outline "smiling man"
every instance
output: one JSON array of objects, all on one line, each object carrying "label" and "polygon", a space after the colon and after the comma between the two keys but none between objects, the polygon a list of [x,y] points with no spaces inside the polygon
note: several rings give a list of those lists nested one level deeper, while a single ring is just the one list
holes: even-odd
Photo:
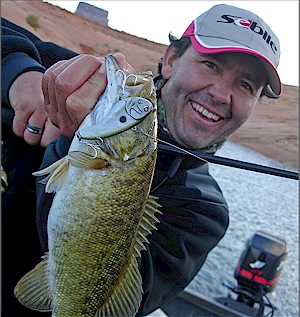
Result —
[{"label": "smiling man", "polygon": [[[159,75],[155,79],[155,83],[158,101],[159,139],[187,149],[214,154],[226,141],[249,117],[254,106],[262,96],[277,98],[281,95],[281,84],[276,68],[279,62],[280,48],[278,39],[265,22],[252,12],[228,5],[217,5],[201,15],[192,22],[179,40],[169,35],[171,44],[167,48],[159,65]],[[208,164],[188,155],[184,158],[159,149],[151,193],[159,198],[162,214],[157,216],[160,222],[157,226],[158,230],[150,235],[148,248],[142,251],[138,262],[143,281],[143,299],[137,316],[145,315],[166,304],[185,288],[200,270],[208,254],[225,234],[229,221],[228,208],[220,188],[208,171]],[[73,136],[83,119],[91,110],[106,87],[106,73],[104,59],[88,55],[82,55],[65,58],[61,47],[61,61],[51,66],[47,65],[47,69],[41,82],[45,100],[45,107],[53,124],[60,128],[61,136],[47,147],[42,163],[41,169],[51,164],[67,154]],[[47,218],[54,195],[45,193],[45,185],[37,184],[37,226],[43,251],[47,251]],[[18,32],[24,33],[28,40],[27,46],[41,55],[36,60],[43,65],[46,43],[15,27]],[[44,118],[35,117],[35,121],[30,124],[43,135],[49,133]],[[132,67],[126,63],[125,57],[120,53],[116,55],[122,67],[132,71]],[[38,93],[29,95],[33,98],[41,93],[41,86],[35,85]],[[10,63],[17,56],[10,53]],[[23,92],[20,88],[13,93]],[[22,101],[17,106],[22,109]],[[54,48],[53,55],[58,56]]]},{"label": "smiling man", "polygon": [[170,79],[162,89],[162,100],[165,106],[167,126],[170,134],[178,144],[184,147],[195,149],[203,148],[223,140],[240,127],[249,117],[254,106],[257,102],[267,82],[267,77],[261,63],[256,57],[241,53],[227,53],[212,55],[199,54],[191,45],[180,58],[176,59],[176,52],[171,48],[165,53],[162,72],[165,79]]},{"label": "smiling man", "polygon": [[193,21],[184,33],[180,40],[170,37],[171,44],[167,49],[164,55],[161,72],[164,82],[161,92],[161,97],[165,111],[165,131],[169,131],[169,135],[180,145],[188,148],[199,149],[211,146],[227,138],[243,124],[249,117],[253,108],[261,96],[266,95],[272,98],[278,98],[281,92],[281,83],[276,68],[278,66],[280,53],[278,40],[265,22],[257,16],[248,11],[225,5],[218,5],[203,14]]}]

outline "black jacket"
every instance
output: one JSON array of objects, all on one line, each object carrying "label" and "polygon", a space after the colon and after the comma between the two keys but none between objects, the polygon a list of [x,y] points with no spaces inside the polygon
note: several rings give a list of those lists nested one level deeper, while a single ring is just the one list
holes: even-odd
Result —
[{"label": "black jacket", "polygon": [[[228,211],[226,203],[219,186],[209,173],[208,165],[188,156],[183,160],[179,159],[176,155],[159,150],[152,187],[152,194],[159,197],[159,203],[164,207],[160,208],[163,214],[158,216],[160,222],[157,226],[158,230],[148,237],[150,242],[146,251],[142,251],[142,257],[139,261],[140,269],[142,275],[144,292],[143,299],[138,316],[149,314],[153,310],[164,305],[186,287],[198,272],[202,266],[209,252],[219,241],[224,235],[228,225]],[[53,195],[44,193],[44,185],[37,183],[37,224],[39,236],[43,252],[47,251],[47,233],[46,226],[48,213],[50,209]],[[67,154],[70,142],[67,138],[62,136],[57,140],[51,143],[46,149],[41,168],[49,165]],[[55,55],[56,60],[65,58],[63,54],[64,49],[57,47],[57,52],[55,48],[48,56]],[[36,48],[38,52],[46,52],[42,41],[37,41]],[[164,178],[170,172],[171,167],[173,178]],[[160,138],[168,140],[167,136],[162,134]],[[49,42],[44,44],[49,47]]]},{"label": "black jacket", "polygon": [[45,149],[39,146],[32,146],[26,143],[23,139],[16,136],[12,130],[12,122],[14,114],[8,99],[9,88],[13,82],[20,74],[33,70],[43,72],[58,60],[70,58],[77,55],[76,53],[60,47],[53,43],[44,42],[26,30],[1,17],[2,25],[1,29],[2,33],[2,60],[1,71],[2,79],[1,83],[2,95],[1,114],[2,118],[1,149],[1,165],[4,169],[8,178],[8,187],[1,196],[1,237],[2,241],[1,250],[2,267],[1,276],[1,316],[22,316],[29,313],[33,316],[42,314],[27,309],[18,302],[13,293],[14,288],[19,279],[36,265],[40,260],[43,253],[41,249],[36,227],[36,180],[32,173],[38,170],[42,161]]}]

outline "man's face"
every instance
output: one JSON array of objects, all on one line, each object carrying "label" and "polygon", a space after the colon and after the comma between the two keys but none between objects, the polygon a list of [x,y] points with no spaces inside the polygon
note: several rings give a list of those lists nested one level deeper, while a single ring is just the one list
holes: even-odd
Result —
[{"label": "man's face", "polygon": [[165,108],[168,127],[173,137],[181,146],[193,149],[202,148],[220,141],[227,137],[240,127],[249,117],[254,106],[258,100],[267,80],[267,76],[259,59],[248,54],[238,53],[227,53],[211,55],[200,55],[191,45],[180,58],[174,52],[171,45],[164,54],[162,73],[163,77],[169,80],[162,89],[162,98]]}]

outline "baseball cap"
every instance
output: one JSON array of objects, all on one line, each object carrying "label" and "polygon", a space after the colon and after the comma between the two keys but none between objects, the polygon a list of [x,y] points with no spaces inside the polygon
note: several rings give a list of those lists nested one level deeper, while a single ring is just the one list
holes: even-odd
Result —
[{"label": "baseball cap", "polygon": [[195,50],[202,54],[211,54],[231,52],[238,52],[250,54],[260,58],[267,74],[268,80],[267,92],[266,95],[271,98],[277,98],[281,95],[282,85],[278,73],[276,69],[279,63],[280,55],[280,44],[277,37],[263,20],[255,14],[250,11],[233,6],[221,4],[213,7],[198,17],[191,23],[182,36],[183,37],[189,36]]}]

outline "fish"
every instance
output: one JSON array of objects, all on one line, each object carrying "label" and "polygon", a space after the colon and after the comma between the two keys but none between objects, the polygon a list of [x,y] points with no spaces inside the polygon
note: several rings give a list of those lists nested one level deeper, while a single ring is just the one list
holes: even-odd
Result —
[{"label": "fish", "polygon": [[156,197],[149,194],[153,176],[157,153],[157,105],[152,72],[129,73],[121,68],[114,56],[109,54],[106,58],[107,80],[107,87],[91,112],[80,125],[73,138],[67,156],[33,175],[38,176],[48,175],[43,180],[46,192],[55,193],[49,214],[47,225],[49,250],[35,268],[22,277],[14,289],[15,296],[25,306],[36,311],[51,311],[54,317],[83,316],[135,316],[140,306],[143,292],[142,280],[137,261],[149,241],[147,237],[155,230],[160,206]]}]

